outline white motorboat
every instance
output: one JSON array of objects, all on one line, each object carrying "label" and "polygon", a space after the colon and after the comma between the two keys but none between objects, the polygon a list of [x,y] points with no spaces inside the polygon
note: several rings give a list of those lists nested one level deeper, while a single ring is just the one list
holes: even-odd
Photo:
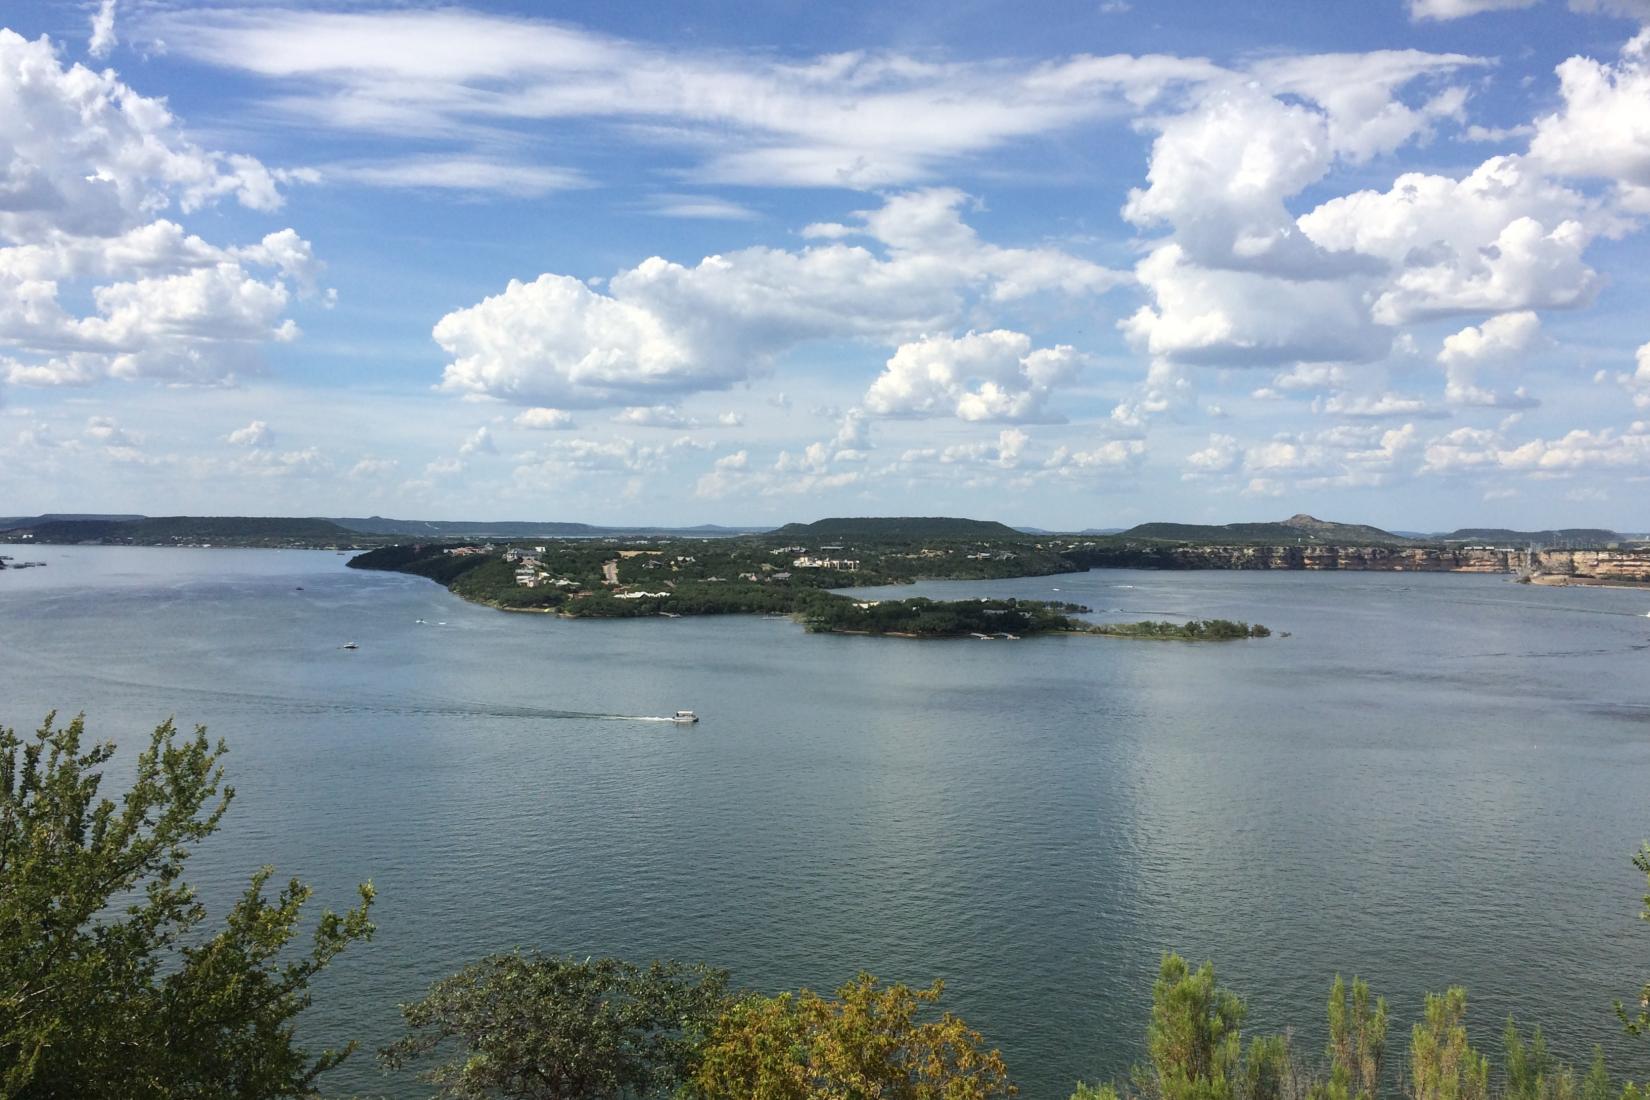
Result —
[{"label": "white motorboat", "polygon": [[358,644],[352,641],[343,644],[340,648],[347,650],[355,650],[359,648]]},{"label": "white motorboat", "polygon": [[697,723],[699,719],[695,712],[691,710],[677,709],[671,717],[670,721],[681,724],[690,724]]}]

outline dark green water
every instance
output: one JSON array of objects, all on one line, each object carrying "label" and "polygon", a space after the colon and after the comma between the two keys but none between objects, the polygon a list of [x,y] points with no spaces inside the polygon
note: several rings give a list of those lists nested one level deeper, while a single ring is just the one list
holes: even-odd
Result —
[{"label": "dark green water", "polygon": [[[898,594],[1035,596],[1081,600],[1115,619],[1203,616],[1259,620],[1294,637],[1218,646],[1061,637],[985,644],[810,636],[788,621],[748,618],[573,622],[473,608],[418,578],[349,572],[333,553],[29,547],[49,568],[0,574],[0,722],[32,727],[47,709],[86,710],[94,734],[131,743],[169,713],[229,739],[237,803],[226,828],[193,862],[191,877],[219,902],[261,862],[306,879],[338,906],[369,876],[380,890],[377,941],[348,955],[321,984],[308,1030],[319,1040],[389,1038],[399,1002],[480,954],[513,947],[714,961],[751,987],[833,986],[863,967],[892,980],[947,979],[947,1002],[1001,1047],[1027,1098],[1064,1097],[1074,1079],[1119,1074],[1139,1052],[1151,977],[1163,949],[1214,959],[1224,980],[1248,997],[1254,1028],[1296,1027],[1299,1046],[1318,1048],[1328,984],[1336,970],[1367,976],[1406,1029],[1425,990],[1466,983],[1476,1041],[1492,1050],[1507,1012],[1543,1022],[1552,1045],[1572,1056],[1603,1040],[1619,1071],[1647,1072],[1646,1050],[1619,1038],[1610,1004],[1650,977],[1650,926],[1634,920],[1643,883],[1628,862],[1650,820],[1650,592],[1519,587],[1500,577],[1116,572],[979,584],[934,583]],[[422,1094],[358,1057],[331,1088],[402,1097]],[[696,728],[596,716],[666,714],[680,706],[702,713]]]}]

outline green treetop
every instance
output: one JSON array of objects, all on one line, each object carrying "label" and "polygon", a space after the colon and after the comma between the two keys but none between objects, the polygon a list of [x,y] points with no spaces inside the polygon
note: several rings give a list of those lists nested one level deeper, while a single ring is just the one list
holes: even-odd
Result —
[{"label": "green treetop", "polygon": [[208,743],[204,728],[182,737],[170,721],[157,728],[137,761],[135,779],[119,801],[101,797],[102,770],[116,751],[111,743],[85,744],[82,717],[59,727],[50,715],[32,739],[0,727],[0,1097],[41,1100],[301,1097],[313,1095],[316,1078],[346,1057],[353,1046],[312,1056],[295,1042],[294,1019],[309,1003],[308,982],[351,942],[371,938],[371,884],[360,887],[361,904],[343,915],[327,911],[318,922],[309,951],[295,958],[284,955],[311,890],[294,879],[271,900],[264,891],[272,871],[259,870],[216,934],[204,932],[205,908],[181,876],[190,850],[217,829],[234,795],[222,782],[224,745]]}]

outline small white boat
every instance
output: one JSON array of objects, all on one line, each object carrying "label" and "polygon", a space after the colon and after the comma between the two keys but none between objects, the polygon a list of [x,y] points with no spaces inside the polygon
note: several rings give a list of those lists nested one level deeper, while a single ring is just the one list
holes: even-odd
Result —
[{"label": "small white boat", "polygon": [[677,709],[671,717],[670,721],[681,724],[690,724],[697,723],[699,719],[695,712],[691,710]]},{"label": "small white boat", "polygon": [[340,648],[347,650],[355,650],[359,648],[358,644],[352,641],[343,644]]}]

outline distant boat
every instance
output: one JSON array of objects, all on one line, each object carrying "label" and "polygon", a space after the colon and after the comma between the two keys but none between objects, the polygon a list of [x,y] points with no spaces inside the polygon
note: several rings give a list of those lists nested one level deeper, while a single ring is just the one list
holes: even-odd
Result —
[{"label": "distant boat", "polygon": [[681,724],[690,724],[697,723],[699,719],[695,712],[691,710],[677,709],[671,717],[670,721]]},{"label": "distant boat", "polygon": [[415,624],[426,624],[427,626],[427,621],[421,618],[415,620]]},{"label": "distant boat", "polygon": [[347,650],[355,650],[359,648],[358,644],[352,641],[343,644],[340,648]]}]

